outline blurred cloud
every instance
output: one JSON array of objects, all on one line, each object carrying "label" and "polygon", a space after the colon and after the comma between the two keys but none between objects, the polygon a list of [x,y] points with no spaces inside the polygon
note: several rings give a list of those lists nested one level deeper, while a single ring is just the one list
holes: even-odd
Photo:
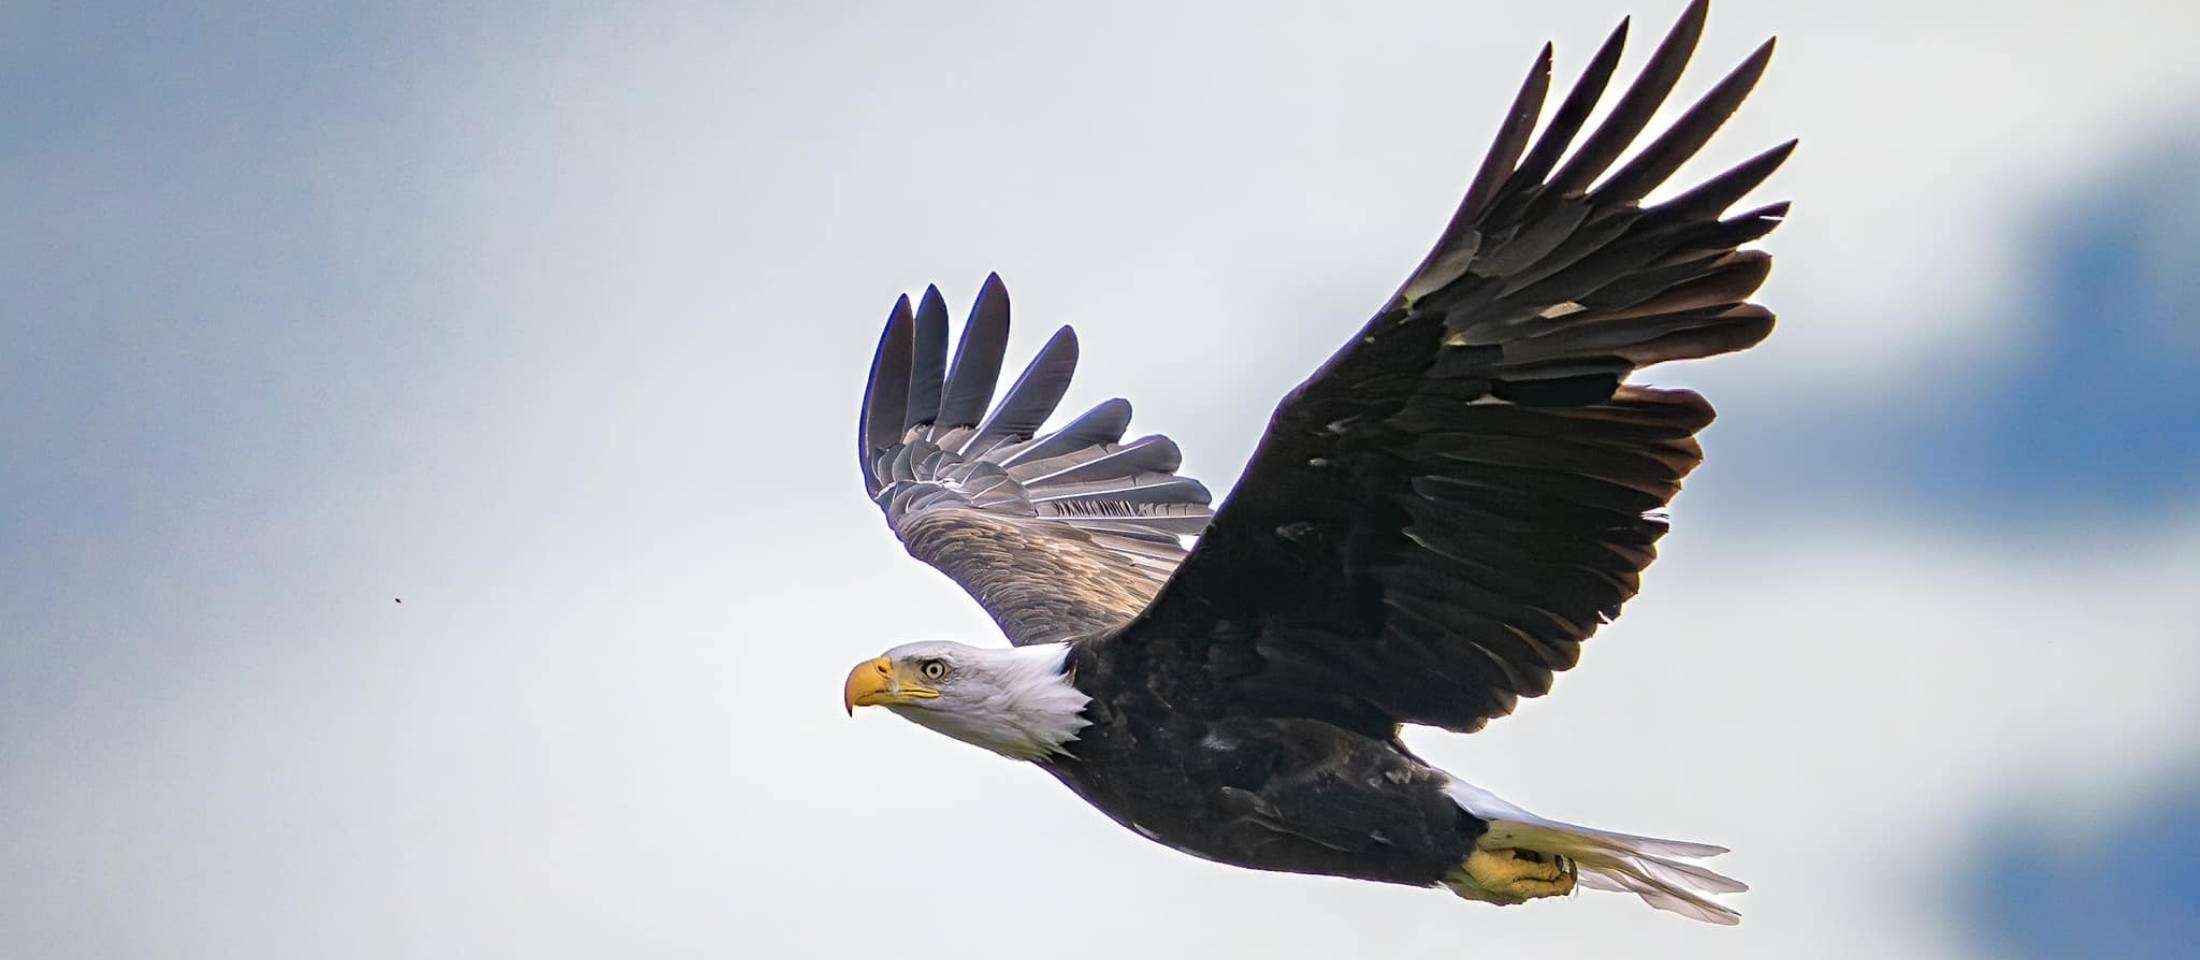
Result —
[{"label": "blurred cloud", "polygon": [[1972,504],[1973,510],[2003,510],[2020,503],[2054,503],[2060,509],[2137,518],[2169,505],[2191,503],[2200,484],[2200,261],[2200,148],[2194,123],[2177,124],[2178,140],[2140,146],[2116,166],[2090,177],[2052,203],[2035,232],[2038,252],[2009,300],[1997,310],[2030,334],[1983,382],[1938,430],[1916,423],[1917,457],[1935,466],[1927,474],[1928,492],[1946,501]]},{"label": "blurred cloud", "polygon": [[1743,497],[1853,494],[1864,488],[1889,488],[1909,500],[1918,520],[2029,537],[2093,523],[2150,524],[2163,512],[2190,509],[2200,484],[2200,274],[2200,185],[2188,173],[2200,159],[2190,123],[2171,123],[2167,137],[2153,136],[2112,152],[2029,204],[2023,256],[2005,283],[1972,310],[1993,319],[1996,336],[1925,347],[1912,354],[1913,377],[1889,389],[1851,391],[1838,402],[1774,421],[1753,421],[1726,438],[1742,459],[1722,481]]},{"label": "blurred cloud", "polygon": [[[324,7],[17,5],[0,10],[0,265],[0,503],[0,924],[21,956],[800,954],[869,917],[966,956],[1216,955],[1331,956],[1525,949],[1686,956],[1942,955],[1994,949],[1936,892],[1947,856],[1913,837],[1971,837],[2019,769],[2088,784],[2100,811],[2200,750],[2183,678],[2200,672],[2184,590],[2200,573],[2200,519],[2175,487],[2176,435],[2132,432],[2190,397],[2190,187],[2175,176],[2200,67],[2184,50],[2200,12],[2186,3],[1909,5],[1721,5],[1688,91],[1773,31],[1784,43],[1764,86],[1696,172],[1800,133],[1805,149],[1770,189],[1799,203],[1773,242],[1781,334],[1747,357],[1660,376],[1707,390],[1723,410],[1649,590],[1556,696],[1474,738],[1415,736],[1425,755],[1553,816],[1730,843],[1749,922],[1708,932],[1603,896],[1500,912],[1390,888],[1217,869],[1125,835],[1038,775],[901,725],[840,717],[837,680],[850,661],[912,636],[991,636],[975,607],[899,552],[855,489],[847,451],[861,369],[891,295],[936,279],[959,304],[996,268],[1017,295],[1019,357],[1064,321],[1084,334],[1085,372],[1070,406],[1123,393],[1188,449],[1189,471],[1226,488],[1270,408],[1423,252],[1538,41],[1555,37],[1566,77],[1621,14],[1661,26],[1670,9],[1589,1],[1523,8],[1447,4],[841,7],[687,4]],[[2032,515],[2112,489],[2127,526],[2059,525],[2014,550],[2003,529],[1938,519],[1981,484]],[[2029,423],[2066,442],[2043,479],[2016,479]],[[2113,337],[2085,336],[2089,302],[2115,305]],[[2080,414],[2048,400],[2070,382],[2098,383]],[[882,841],[923,852],[892,869],[875,863]]]},{"label": "blurred cloud", "polygon": [[2009,805],[1974,841],[1975,849],[1952,884],[1959,911],[1994,955],[2013,958],[2091,956],[2129,958],[2184,958],[2200,940],[2200,914],[2193,911],[2193,895],[2200,890],[2200,775],[2188,767],[2124,798],[2109,810],[2086,810],[2083,817],[2047,804],[2053,794]]}]

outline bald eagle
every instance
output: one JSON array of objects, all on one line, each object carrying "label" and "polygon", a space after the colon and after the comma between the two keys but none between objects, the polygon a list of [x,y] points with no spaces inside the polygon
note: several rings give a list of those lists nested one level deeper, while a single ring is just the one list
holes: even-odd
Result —
[{"label": "bald eagle", "polygon": [[908,552],[958,582],[1000,625],[1009,649],[930,641],[898,646],[855,667],[844,682],[845,707],[880,706],[931,729],[1042,769],[1123,826],[1178,851],[1236,866],[1445,888],[1468,900],[1509,905],[1586,888],[1634,893],[1655,907],[1726,925],[1740,916],[1712,897],[1747,888],[1694,862],[1724,848],[1588,828],[1535,815],[1416,757],[1398,738],[1402,723],[1472,732],[1544,692],[1637,588],[1714,411],[1698,394],[1629,383],[1643,366],[1745,350],[1770,334],[1773,314],[1748,300],[1768,274],[1769,256],[1746,249],[1784,219],[1785,202],[1726,214],[1789,156],[1791,140],[1658,204],[1640,202],[1704,144],[1757,82],[1772,52],[1769,40],[1609,176],[1674,86],[1704,27],[1705,3],[1690,6],[1604,120],[1573,146],[1619,61],[1628,23],[1613,32],[1531,144],[1550,80],[1552,47],[1543,47],[1449,225],[1396,294],[1278,407],[1238,486],[1218,510],[1199,481],[1177,475],[1179,447],[1162,435],[1123,441],[1131,406],[1115,398],[1046,431],[1079,356],[1075,333],[1062,327],[995,404],[1009,324],[1009,298],[996,275],[979,292],[949,364],[947,308],[936,288],[893,306],[871,365],[857,447],[865,487]]}]

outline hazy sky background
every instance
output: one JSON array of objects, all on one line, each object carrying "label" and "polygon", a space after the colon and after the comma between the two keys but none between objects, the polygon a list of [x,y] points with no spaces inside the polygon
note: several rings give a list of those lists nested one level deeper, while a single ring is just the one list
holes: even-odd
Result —
[{"label": "hazy sky background", "polygon": [[937,280],[959,312],[989,269],[1009,282],[1018,364],[1061,322],[1081,331],[1085,362],[1067,407],[1123,394],[1187,449],[1186,472],[1227,490],[1273,405],[1390,292],[1441,227],[1538,45],[1554,39],[1565,83],[1619,16],[1640,16],[1626,77],[1681,5],[1640,3],[818,6],[686,3],[444,6],[9,4],[0,9],[0,639],[0,952],[12,957],[791,956],[857,951],[955,957],[1862,956],[2178,955],[2200,899],[2200,634],[2190,610],[2200,559],[2200,73],[2192,2],[1719,4],[1682,95],[1691,98],[1769,33],[1782,45],[1754,99],[1682,180],[1800,135],[1803,149],[1761,196],[1796,200],[1763,298],[1783,319],[1763,349],[1652,378],[1704,388],[1723,411],[1643,594],[1548,698],[1478,735],[1409,734],[1428,758],[1548,816],[1733,846],[1718,867],[1752,883],[1740,929],[1705,928],[1606,894],[1500,911],[1413,889],[1229,870],[1162,849],[1115,827],[1045,777],[886,716],[842,717],[837,686],[850,664],[907,639],[997,635],[972,602],[902,554],[861,494],[850,452],[864,365],[893,296]]}]

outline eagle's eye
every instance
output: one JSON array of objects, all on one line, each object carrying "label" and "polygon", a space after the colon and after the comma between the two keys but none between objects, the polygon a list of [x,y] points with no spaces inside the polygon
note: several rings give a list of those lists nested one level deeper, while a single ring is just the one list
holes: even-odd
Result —
[{"label": "eagle's eye", "polygon": [[932,681],[939,681],[948,674],[948,668],[944,661],[934,659],[925,661],[921,665],[920,670],[925,678]]}]

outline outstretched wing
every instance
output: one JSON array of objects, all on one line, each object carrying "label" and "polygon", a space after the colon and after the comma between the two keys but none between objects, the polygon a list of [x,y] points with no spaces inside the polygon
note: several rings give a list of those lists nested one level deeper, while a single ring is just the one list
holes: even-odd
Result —
[{"label": "outstretched wing", "polygon": [[1246,473],[1199,544],[1147,612],[1117,639],[1169,651],[1160,668],[1203,672],[1215,691],[1250,709],[1330,719],[1375,732],[1406,721],[1469,731],[1550,689],[1554,673],[1575,665],[1581,644],[1633,594],[1667,524],[1660,512],[1702,457],[1694,435],[1713,419],[1712,407],[1691,391],[1647,389],[1622,382],[1644,365],[1742,350],[1769,335],[1773,314],[1746,300],[1767,275],[1769,257],[1737,248],[1770,232],[1787,210],[1779,203],[1722,219],[1722,213],[1782,163],[1791,141],[1660,204],[1638,205],[1708,139],[1759,78],[1772,49],[1769,41],[1624,165],[1593,185],[1643,129],[1675,83],[1703,27],[1704,4],[1691,6],[1605,120],[1560,162],[1610,78],[1626,33],[1622,22],[1532,145],[1528,143],[1550,80],[1551,48],[1544,48],[1461,205],[1429,256],[1377,316],[1280,405]]},{"label": "outstretched wing", "polygon": [[1209,493],[1198,481],[1174,475],[1181,459],[1177,445],[1162,435],[1122,442],[1132,412],[1127,400],[1110,399],[1050,433],[1037,433],[1065,394],[1077,361],[1078,341],[1069,326],[1059,329],[989,413],[1009,334],[1009,299],[997,275],[987,278],[948,365],[946,305],[935,287],[928,289],[914,314],[904,296],[890,315],[873,361],[858,432],[859,462],[867,490],[911,555],[946,573],[984,606],[1015,645],[1049,641],[1121,626],[1143,609],[1185,555],[1182,538],[1199,532],[1211,518]]}]

